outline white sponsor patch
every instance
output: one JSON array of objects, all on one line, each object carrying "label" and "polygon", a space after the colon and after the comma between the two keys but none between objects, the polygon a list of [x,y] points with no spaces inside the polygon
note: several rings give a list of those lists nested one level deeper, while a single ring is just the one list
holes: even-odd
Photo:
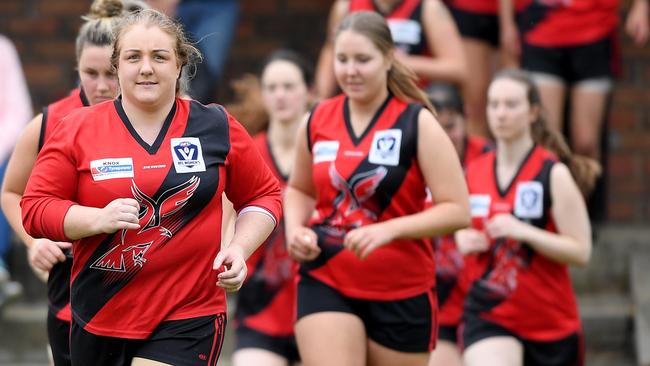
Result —
[{"label": "white sponsor patch", "polygon": [[515,201],[514,215],[523,219],[532,219],[541,218],[543,214],[543,206],[544,190],[541,182],[534,181],[518,183],[516,192]]},{"label": "white sponsor patch", "polygon": [[391,32],[392,37],[395,43],[401,43],[405,44],[414,45],[418,44],[421,38],[422,29],[420,24],[416,21],[409,19],[390,19],[387,21]]},{"label": "white sponsor patch", "polygon": [[491,196],[489,195],[474,194],[469,196],[470,203],[470,207],[471,217],[479,217],[486,218],[489,216],[490,210],[491,200]]},{"label": "white sponsor patch", "polygon": [[368,159],[370,163],[382,165],[396,166],[399,164],[401,143],[402,135],[402,131],[398,129],[390,129],[388,130],[376,131],[374,135]]},{"label": "white sponsor patch", "polygon": [[187,173],[202,172],[206,171],[205,163],[204,162],[200,140],[194,137],[185,137],[181,138],[171,138],[171,151],[175,169],[177,173]]},{"label": "white sponsor patch", "polygon": [[107,158],[105,159],[94,160],[90,162],[90,170],[94,181],[101,181],[109,179],[126,178],[134,178],[134,171],[132,158]]},{"label": "white sponsor patch", "polygon": [[339,146],[339,141],[319,141],[314,144],[312,151],[313,153],[313,163],[315,164],[323,162],[330,162],[335,160],[338,152]]}]

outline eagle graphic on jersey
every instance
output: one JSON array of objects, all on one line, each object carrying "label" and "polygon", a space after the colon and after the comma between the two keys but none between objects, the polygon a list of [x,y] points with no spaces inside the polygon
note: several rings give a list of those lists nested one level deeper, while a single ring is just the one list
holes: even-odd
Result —
[{"label": "eagle graphic on jersey", "polygon": [[374,208],[370,199],[375,193],[377,188],[389,171],[383,165],[369,171],[357,173],[350,178],[349,182],[340,175],[336,169],[335,164],[330,164],[329,173],[332,185],[336,188],[338,192],[333,202],[335,209],[329,220],[329,225],[336,227],[342,227],[348,229],[353,229],[370,222],[376,222],[378,212],[378,208]]},{"label": "eagle graphic on jersey", "polygon": [[92,264],[90,268],[106,271],[126,273],[131,272],[143,267],[147,260],[144,256],[153,243],[157,241],[161,244],[168,240],[180,226],[180,221],[179,217],[188,201],[193,195],[200,182],[200,178],[193,176],[187,181],[165,191],[155,199],[148,196],[137,187],[133,180],[131,189],[133,196],[140,204],[139,217],[140,228],[137,232],[133,230],[122,230],[120,236],[116,235],[109,245],[110,249]]},{"label": "eagle graphic on jersey", "polygon": [[531,250],[527,247],[516,241],[507,239],[499,239],[493,249],[494,266],[485,279],[481,280],[490,291],[494,299],[504,299],[517,288],[517,282],[518,273],[527,269],[531,259]]}]

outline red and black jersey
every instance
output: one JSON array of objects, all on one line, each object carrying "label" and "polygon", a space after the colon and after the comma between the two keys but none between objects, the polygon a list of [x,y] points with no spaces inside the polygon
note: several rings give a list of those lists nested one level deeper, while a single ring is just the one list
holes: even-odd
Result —
[{"label": "red and black jersey", "polygon": [[404,0],[399,2],[387,13],[382,13],[377,7],[373,0],[350,0],[349,12],[366,11],[373,11],[382,15],[386,20],[391,32],[395,47],[411,55],[431,55],[428,45],[426,34],[422,21],[422,0]]},{"label": "red and black jersey", "polygon": [[[297,263],[291,259],[286,248],[286,239],[283,222],[281,222],[263,245],[259,247],[247,261],[248,269],[248,278],[238,294],[237,308],[235,316],[238,323],[271,336],[289,336],[294,334],[296,291],[295,277],[297,269]],[[286,187],[287,177],[281,173],[272,153],[266,132],[263,132],[254,137],[254,142],[261,154],[263,159],[276,177],[281,183],[282,188]]]},{"label": "red and black jersey", "polygon": [[[463,268],[463,255],[458,251],[453,234],[449,234],[433,239],[436,268],[436,285],[439,309],[438,319],[440,324],[444,326],[457,326],[461,319],[465,294],[467,289],[460,286],[458,279]],[[461,154],[462,166],[466,167],[477,158],[491,150],[491,145],[486,139],[475,136],[466,136],[464,148]],[[433,204],[428,199],[427,206]]]},{"label": "red and black jersey", "polygon": [[140,230],[121,230],[109,235],[96,235],[73,242],[74,259],[71,277],[71,304],[73,317],[85,330],[97,335],[139,339],[145,339],[161,321],[191,318],[225,312],[225,292],[216,286],[217,272],[212,269],[212,262],[221,248],[222,192],[226,193],[237,211],[262,210],[278,221],[281,213],[279,185],[263,161],[244,128],[220,106],[204,106],[194,101],[177,99],[153,144],[149,145],[137,134],[118,100],[75,110],[61,122],[41,151],[21,202],[24,226],[30,235],[66,242],[63,223],[69,208],[73,205],[102,208],[117,198],[135,198],[140,204]]},{"label": "red and black jersey", "polygon": [[[71,321],[70,303],[70,276],[72,265],[72,250],[65,251],[66,259],[64,262],[58,262],[52,268],[49,273],[47,285],[49,308],[55,315],[58,319],[69,322]],[[89,103],[82,89],[76,88],[66,97],[43,108],[41,128],[38,147],[39,151],[60,120],[73,110],[85,106],[89,106]]]},{"label": "red and black jersey", "polygon": [[320,103],[312,112],[308,125],[308,143],[313,158],[312,179],[316,188],[316,213],[310,224],[317,233],[321,254],[316,260],[301,264],[301,273],[314,277],[350,297],[375,300],[391,300],[415,296],[431,289],[435,281],[435,272],[432,249],[428,240],[396,240],[375,250],[363,261],[342,246],[343,237],[351,229],[419,212],[424,209],[425,183],[417,162],[417,137],[418,115],[423,106],[404,102],[389,95],[361,136],[356,136],[352,129],[347,97],[341,95]]},{"label": "red and black jersey", "polygon": [[[536,252],[525,243],[506,238],[491,239],[490,249],[484,253],[465,257],[466,270],[462,273],[466,279],[472,280],[465,302],[465,311],[476,314],[509,330],[520,337],[536,341],[548,341],[562,338],[579,330],[580,326],[576,301],[567,267]],[[500,213],[509,213],[521,220],[541,229],[556,232],[551,210],[552,204],[550,194],[550,172],[557,160],[555,156],[541,147],[533,146],[508,187],[502,191],[497,183],[495,153],[491,152],[479,158],[468,167],[467,173],[473,228],[483,230],[485,221]]]},{"label": "red and black jersey", "polygon": [[[498,16],[499,10],[499,0],[446,0],[445,3],[449,7],[473,13]],[[520,11],[530,0],[515,0],[514,4],[516,11]]]},{"label": "red and black jersey", "polygon": [[524,42],[539,47],[568,47],[591,43],[610,37],[615,31],[618,24],[618,9],[620,0],[529,0],[521,13],[520,24]]}]

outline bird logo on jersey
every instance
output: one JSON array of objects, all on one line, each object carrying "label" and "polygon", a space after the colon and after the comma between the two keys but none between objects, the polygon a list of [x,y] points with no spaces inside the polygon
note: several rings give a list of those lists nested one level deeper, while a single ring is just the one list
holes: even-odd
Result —
[{"label": "bird logo on jersey", "polygon": [[383,165],[369,171],[361,172],[353,175],[348,182],[338,172],[334,164],[330,164],[329,175],[333,186],[338,192],[333,202],[335,208],[333,216],[328,222],[332,226],[353,229],[359,227],[364,224],[377,221],[377,209],[370,206],[370,199],[375,193],[377,188],[389,171]]},{"label": "bird logo on jersey", "polygon": [[490,291],[494,298],[503,299],[513,292],[517,287],[518,281],[517,279],[520,272],[527,270],[531,259],[531,250],[527,247],[519,242],[513,240],[501,238],[497,240],[493,250],[494,266],[486,278],[482,280],[484,284]]},{"label": "bird logo on jersey", "polygon": [[185,182],[165,191],[155,199],[148,196],[138,188],[133,180],[131,189],[133,196],[140,204],[140,210],[138,215],[141,228],[137,232],[133,230],[122,230],[119,236],[116,235],[109,245],[111,249],[93,263],[90,268],[106,271],[119,272],[127,272],[143,267],[147,260],[144,256],[154,242],[162,243],[171,238],[181,225],[177,217],[193,195],[200,183],[200,178],[194,176]]}]

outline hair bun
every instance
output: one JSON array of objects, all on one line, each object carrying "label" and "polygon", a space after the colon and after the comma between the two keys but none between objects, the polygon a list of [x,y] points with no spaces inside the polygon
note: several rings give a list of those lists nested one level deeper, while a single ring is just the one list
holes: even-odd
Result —
[{"label": "hair bun", "polygon": [[124,3],[120,0],[95,0],[92,4],[90,8],[90,13],[85,17],[88,19],[94,19],[111,18],[116,17],[121,15],[124,10]]}]

